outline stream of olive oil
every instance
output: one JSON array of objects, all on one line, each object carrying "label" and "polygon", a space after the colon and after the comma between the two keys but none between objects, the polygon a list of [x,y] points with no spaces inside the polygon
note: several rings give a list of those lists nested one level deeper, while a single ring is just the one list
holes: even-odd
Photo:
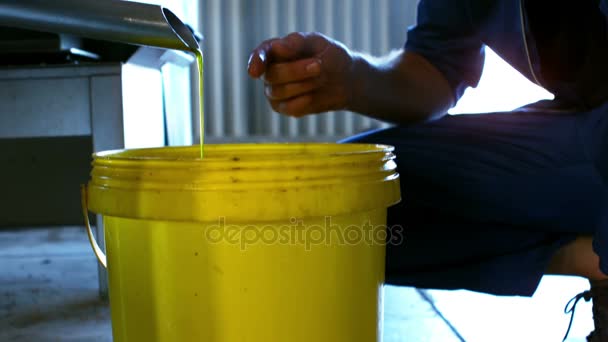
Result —
[{"label": "stream of olive oil", "polygon": [[198,73],[199,83],[199,106],[200,138],[200,158],[203,159],[204,153],[204,106],[204,61],[203,54],[201,50],[194,50],[197,62]]}]

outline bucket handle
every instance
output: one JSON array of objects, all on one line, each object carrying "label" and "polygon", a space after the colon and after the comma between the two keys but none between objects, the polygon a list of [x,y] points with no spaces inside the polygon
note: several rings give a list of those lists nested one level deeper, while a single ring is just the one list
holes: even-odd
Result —
[{"label": "bucket handle", "polygon": [[107,258],[105,254],[100,247],[95,238],[92,231],[89,220],[88,207],[88,191],[86,185],[81,185],[81,199],[82,209],[84,220],[85,226],[87,229],[88,238],[94,253],[97,259],[102,266],[107,269]]}]

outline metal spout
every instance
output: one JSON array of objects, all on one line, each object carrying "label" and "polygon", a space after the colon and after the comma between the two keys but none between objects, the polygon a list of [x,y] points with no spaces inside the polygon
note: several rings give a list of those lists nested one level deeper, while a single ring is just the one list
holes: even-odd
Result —
[{"label": "metal spout", "polygon": [[160,6],[117,0],[0,0],[0,26],[6,26],[39,31],[70,34],[87,38],[180,50],[199,50],[199,45],[191,30],[174,14],[169,10]]}]

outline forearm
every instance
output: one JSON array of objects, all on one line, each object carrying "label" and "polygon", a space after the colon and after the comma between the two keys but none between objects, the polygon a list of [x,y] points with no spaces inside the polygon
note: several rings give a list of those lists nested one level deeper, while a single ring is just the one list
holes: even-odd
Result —
[{"label": "forearm", "polygon": [[449,84],[440,72],[420,55],[399,51],[386,58],[378,59],[361,55],[355,55],[352,73],[352,93],[347,107],[350,110],[382,120],[401,124],[405,124],[435,119],[443,116],[454,103],[454,99]]}]

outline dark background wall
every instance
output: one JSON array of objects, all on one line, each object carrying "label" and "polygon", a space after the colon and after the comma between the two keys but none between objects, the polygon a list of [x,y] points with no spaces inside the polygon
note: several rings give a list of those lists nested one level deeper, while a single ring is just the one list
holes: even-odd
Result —
[{"label": "dark background wall", "polygon": [[62,225],[82,225],[83,221],[80,206],[80,194],[79,186],[87,181],[89,177],[92,149],[91,137],[79,137],[42,138],[0,139],[0,227],[10,227]]}]

